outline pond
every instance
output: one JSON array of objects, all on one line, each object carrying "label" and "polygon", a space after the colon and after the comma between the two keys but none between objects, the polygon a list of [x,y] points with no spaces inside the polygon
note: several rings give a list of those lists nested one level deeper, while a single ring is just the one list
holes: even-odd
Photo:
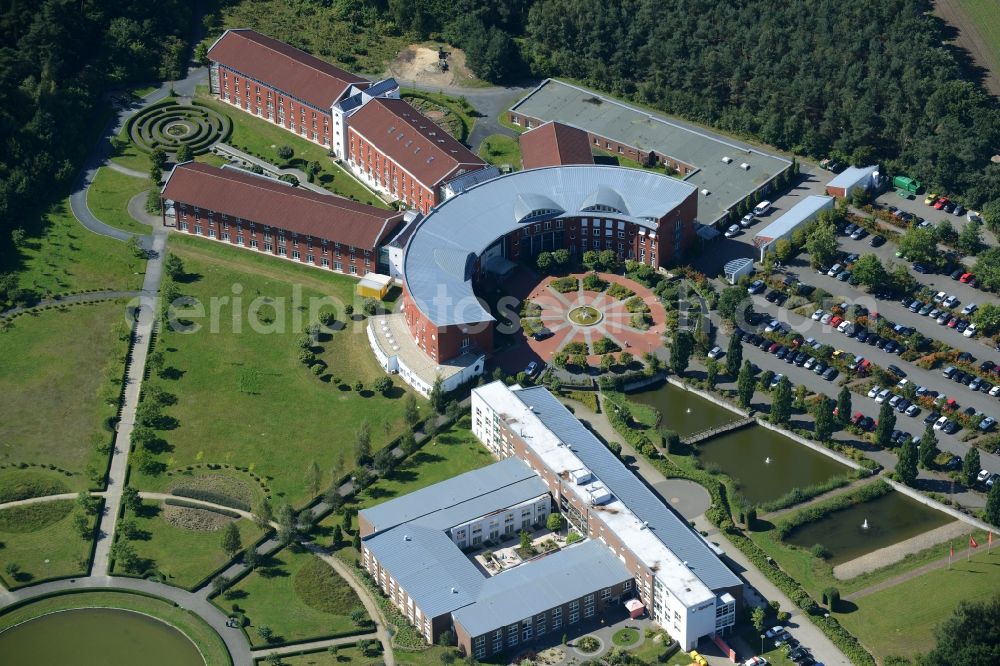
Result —
[{"label": "pond", "polygon": [[146,666],[204,666],[205,662],[195,645],[182,633],[165,622],[142,614],[124,610],[104,608],[88,608],[51,613],[25,622],[0,633],[0,653],[3,663],[12,666],[43,664],[71,664],[75,666],[106,666],[112,664],[142,664]]},{"label": "pond", "polygon": [[880,497],[831,514],[815,522],[806,524],[794,531],[783,540],[788,543],[808,549],[819,542],[833,555],[828,561],[835,566],[878,549],[915,536],[948,523],[955,519],[945,513],[935,510],[901,493],[894,491]]},{"label": "pond", "polygon": [[741,418],[737,414],[695,394],[665,382],[656,389],[628,394],[629,400],[656,408],[662,415],[661,427],[675,430],[682,438]]},{"label": "pond", "polygon": [[758,425],[748,427],[719,436],[698,445],[699,458],[704,465],[716,465],[727,475],[740,483],[739,492],[752,503],[761,503],[777,499],[797,487],[807,487],[850,472],[850,468],[825,455],[780,434]]}]

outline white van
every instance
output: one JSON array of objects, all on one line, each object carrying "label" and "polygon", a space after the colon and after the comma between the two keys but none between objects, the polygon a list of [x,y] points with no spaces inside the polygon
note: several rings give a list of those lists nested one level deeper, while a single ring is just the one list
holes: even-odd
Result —
[{"label": "white van", "polygon": [[765,200],[756,205],[753,210],[754,216],[763,216],[771,210],[772,206],[771,202]]}]

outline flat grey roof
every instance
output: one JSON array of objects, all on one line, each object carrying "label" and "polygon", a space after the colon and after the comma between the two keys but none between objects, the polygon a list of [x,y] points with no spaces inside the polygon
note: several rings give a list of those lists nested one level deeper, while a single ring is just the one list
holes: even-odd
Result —
[{"label": "flat grey roof", "polygon": [[809,195],[801,200],[770,224],[755,234],[754,243],[758,246],[777,238],[781,238],[824,208],[831,207],[834,201],[833,197],[822,195]]},{"label": "flat grey roof", "polygon": [[[699,216],[702,221],[713,222],[726,213],[729,208],[789,166],[791,161],[761,151],[737,141],[671,121],[588,89],[553,79],[547,79],[510,109],[542,121],[558,121],[633,147],[672,157],[698,168],[685,179],[700,190],[707,189],[711,194],[699,194]],[[747,171],[740,167],[743,162],[751,165]],[[723,156],[733,159],[729,164],[723,162]]]},{"label": "flat grey roof", "polygon": [[589,540],[500,573],[483,581],[475,603],[459,608],[453,615],[455,622],[462,625],[471,636],[481,635],[493,629],[514,623],[579,598],[586,593],[613,586],[634,577],[617,557],[603,544],[595,540]]},{"label": "flat grey roof", "polygon": [[648,529],[681,560],[686,562],[688,569],[711,590],[739,586],[743,583],[719,558],[704,539],[666,505],[544,387],[534,387],[517,390],[514,394],[563,442],[568,444],[572,450],[604,485],[641,520],[648,523]]},{"label": "flat grey roof", "polygon": [[494,318],[480,303],[472,288],[471,279],[475,261],[494,241],[525,224],[523,217],[535,211],[551,211],[541,216],[528,218],[529,222],[587,215],[585,209],[593,205],[610,205],[622,212],[592,212],[595,217],[623,220],[650,227],[684,200],[695,189],[691,184],[654,172],[607,165],[565,165],[510,173],[473,186],[439,205],[418,223],[406,246],[403,270],[406,284],[415,305],[437,326],[490,322]]},{"label": "flat grey roof", "polygon": [[864,180],[871,178],[872,174],[879,169],[878,165],[863,167],[849,167],[835,176],[832,180],[828,182],[827,186],[851,188]]},{"label": "flat grey roof", "polygon": [[[543,482],[522,460],[509,458],[497,463],[456,476],[452,478],[360,511],[369,523],[378,532],[440,512],[445,512],[470,501],[511,487],[519,488],[521,492],[534,492],[529,498],[548,491]],[[527,486],[521,484],[525,481],[538,483]],[[446,527],[455,525],[463,521],[459,520]]]}]

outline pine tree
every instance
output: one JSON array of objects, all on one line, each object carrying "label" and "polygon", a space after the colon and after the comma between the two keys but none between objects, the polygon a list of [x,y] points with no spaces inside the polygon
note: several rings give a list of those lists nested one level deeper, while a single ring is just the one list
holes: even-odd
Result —
[{"label": "pine tree", "polygon": [[419,419],[419,414],[417,402],[415,396],[410,392],[404,400],[404,419],[407,425],[414,426]]},{"label": "pine tree", "polygon": [[674,336],[670,351],[670,366],[674,374],[679,375],[683,375],[688,365],[694,344],[690,331],[678,330]]},{"label": "pine tree", "polygon": [[229,522],[223,531],[222,540],[222,548],[230,557],[234,556],[242,547],[239,529],[235,522]]},{"label": "pine tree", "polygon": [[750,407],[756,384],[751,362],[745,360],[738,376],[738,390],[739,404],[745,409]]},{"label": "pine tree", "polygon": [[962,476],[966,486],[972,487],[981,468],[980,455],[978,449],[971,447],[963,458]]},{"label": "pine tree", "polygon": [[306,475],[306,486],[308,493],[311,497],[318,494],[322,479],[322,474],[316,461],[314,459],[307,468]]},{"label": "pine tree", "polygon": [[912,486],[915,482],[917,478],[918,468],[918,455],[916,443],[910,437],[900,449],[895,471],[900,480],[907,485]]},{"label": "pine tree", "polygon": [[994,483],[988,495],[985,510],[985,516],[987,521],[996,526],[1000,526],[1000,483]]},{"label": "pine tree", "polygon": [[852,394],[848,387],[844,386],[838,394],[837,403],[837,420],[842,424],[848,423],[852,413]]},{"label": "pine tree", "polygon": [[363,420],[360,425],[356,435],[355,444],[355,460],[358,466],[366,464],[369,460],[371,456],[371,434],[370,427],[367,420]]},{"label": "pine tree", "polygon": [[708,359],[706,366],[707,370],[706,375],[706,385],[710,390],[715,388],[718,379],[719,365],[715,359]]},{"label": "pine tree", "polygon": [[793,400],[791,384],[787,377],[782,377],[773,393],[770,418],[771,422],[777,425],[787,426],[790,421]]},{"label": "pine tree", "polygon": [[[888,448],[890,444],[890,439],[896,423],[895,412],[887,400],[881,406],[878,419],[878,423],[875,432],[875,444],[882,448]],[[914,458],[914,464],[917,462]]]},{"label": "pine tree", "polygon": [[937,446],[938,441],[934,433],[932,425],[928,425],[923,433],[921,437],[919,448],[919,457],[921,466],[928,469],[932,467],[935,459],[939,451]]},{"label": "pine tree", "polygon": [[833,407],[832,401],[824,395],[820,395],[819,399],[816,404],[814,416],[815,418],[815,434],[817,439],[822,442],[827,442],[831,440],[834,429],[834,418],[832,413]]},{"label": "pine tree", "polygon": [[730,377],[735,377],[739,371],[743,360],[743,353],[741,341],[735,336],[731,336],[725,360],[726,374]]},{"label": "pine tree", "polygon": [[434,382],[429,396],[429,400],[432,408],[437,414],[443,414],[446,406],[446,401],[444,392],[442,379],[438,376]]}]

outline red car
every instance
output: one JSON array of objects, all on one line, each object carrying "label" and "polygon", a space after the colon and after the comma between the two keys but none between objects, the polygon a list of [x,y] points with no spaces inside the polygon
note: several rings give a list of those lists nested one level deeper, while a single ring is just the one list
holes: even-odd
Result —
[{"label": "red car", "polygon": [[962,283],[969,283],[970,281],[974,279],[974,275],[971,273],[966,272],[962,274],[959,281]]},{"label": "red car", "polygon": [[830,321],[830,326],[835,327],[836,327],[844,321],[842,317],[836,316],[834,316]]},{"label": "red car", "polygon": [[858,425],[860,421],[865,417],[861,412],[855,412],[850,420],[853,425]]},{"label": "red car", "polygon": [[933,205],[935,209],[939,210],[943,209],[945,205],[951,202],[947,197],[939,197]]},{"label": "red car", "polygon": [[768,352],[772,354],[776,353],[776,352],[781,345],[779,343],[775,342],[769,347]]},{"label": "red car", "polygon": [[955,328],[956,327],[959,320],[957,318],[953,317],[947,322],[947,327],[951,328]]}]

